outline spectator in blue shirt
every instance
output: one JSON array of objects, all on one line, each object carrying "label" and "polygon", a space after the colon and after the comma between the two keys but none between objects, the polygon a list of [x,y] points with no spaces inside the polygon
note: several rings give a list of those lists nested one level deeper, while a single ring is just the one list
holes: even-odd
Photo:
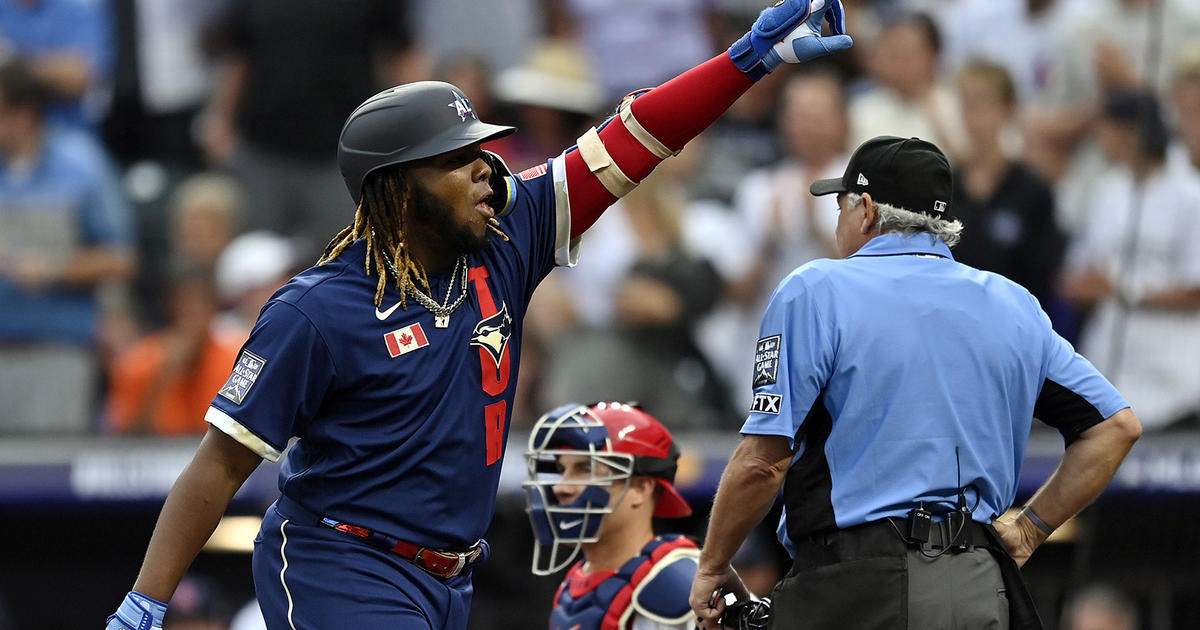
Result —
[{"label": "spectator in blue shirt", "polygon": [[0,52],[26,60],[35,75],[48,89],[50,96],[47,118],[53,125],[93,131],[100,114],[100,94],[110,79],[114,55],[111,20],[107,2],[99,0],[0,0]]},{"label": "spectator in blue shirt", "polygon": [[93,349],[99,318],[97,288],[106,282],[128,278],[134,265],[129,248],[131,227],[127,207],[107,187],[107,167],[91,142],[77,132],[58,132],[48,129],[45,119],[46,92],[29,67],[20,61],[0,67],[0,410],[0,432],[83,431],[91,419],[96,370]]}]

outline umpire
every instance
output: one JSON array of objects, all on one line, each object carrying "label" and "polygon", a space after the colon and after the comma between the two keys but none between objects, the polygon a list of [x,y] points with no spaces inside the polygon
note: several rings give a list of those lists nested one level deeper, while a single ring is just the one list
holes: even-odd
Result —
[{"label": "umpire", "polygon": [[[691,600],[699,625],[714,629],[725,604],[712,596],[717,589],[746,594],[728,562],[753,526],[765,516],[782,486],[784,513],[777,531],[795,563],[773,592],[774,628],[1041,628],[1019,568],[1050,533],[1100,494],[1141,432],[1139,421],[1110,382],[1058,335],[1030,292],[1003,277],[955,262],[949,249],[958,241],[963,225],[951,218],[951,171],[938,147],[916,138],[877,137],[857,148],[842,178],[813,182],[813,195],[837,194],[839,209],[836,239],[842,260],[816,259],[784,278],[767,306],[755,352],[754,402],[736,450],[720,482]],[[995,520],[1013,504],[1033,416],[1060,431],[1067,447],[1058,469],[1012,520]]]}]

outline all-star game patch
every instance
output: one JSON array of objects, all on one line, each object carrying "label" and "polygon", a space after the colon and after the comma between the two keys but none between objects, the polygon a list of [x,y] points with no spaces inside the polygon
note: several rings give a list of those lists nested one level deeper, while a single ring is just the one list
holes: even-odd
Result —
[{"label": "all-star game patch", "polygon": [[781,338],[780,334],[758,339],[756,346],[753,387],[775,384],[777,380],[779,349]]},{"label": "all-star game patch", "polygon": [[234,366],[231,374],[225,385],[220,389],[219,394],[237,404],[242,404],[264,367],[266,360],[246,350],[243,350]]}]

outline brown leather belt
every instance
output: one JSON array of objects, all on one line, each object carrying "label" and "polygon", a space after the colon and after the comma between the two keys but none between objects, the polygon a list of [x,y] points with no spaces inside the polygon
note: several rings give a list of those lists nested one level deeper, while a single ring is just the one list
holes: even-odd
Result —
[{"label": "brown leather belt", "polygon": [[404,558],[428,573],[442,579],[447,579],[461,574],[465,569],[487,557],[488,553],[488,544],[482,538],[466,551],[454,551],[435,549],[419,546],[367,528],[337,521],[324,516],[319,521],[325,526],[363,539],[375,545],[389,550]]},{"label": "brown leather belt", "polygon": [[320,515],[284,494],[276,500],[276,508],[286,518],[311,524],[319,524],[363,540],[372,545],[395,553],[431,575],[443,579],[447,579],[460,575],[474,566],[487,560],[490,556],[490,547],[486,540],[479,539],[468,550],[458,551],[429,548],[398,539],[394,536]]}]

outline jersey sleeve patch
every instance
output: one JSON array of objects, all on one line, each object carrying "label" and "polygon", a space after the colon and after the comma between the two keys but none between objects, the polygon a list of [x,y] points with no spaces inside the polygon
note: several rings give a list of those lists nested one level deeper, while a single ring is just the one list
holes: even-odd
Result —
[{"label": "jersey sleeve patch", "polygon": [[782,403],[782,395],[757,392],[754,395],[751,411],[755,412],[779,415]]},{"label": "jersey sleeve patch", "polygon": [[699,549],[694,548],[680,548],[667,553],[638,584],[632,596],[632,607],[636,613],[663,624],[678,624],[690,619],[692,615],[689,600],[692,582],[698,568]]},{"label": "jersey sleeve patch", "polygon": [[781,335],[774,335],[762,338],[757,341],[754,360],[755,359],[753,387],[776,384],[777,380],[778,364]]},{"label": "jersey sleeve patch", "polygon": [[517,176],[520,180],[527,181],[539,177],[547,173],[547,163],[541,163],[521,171]]},{"label": "jersey sleeve patch", "polygon": [[267,361],[252,352],[243,349],[238,358],[226,383],[219,391],[220,395],[236,404],[241,405],[258,378]]}]

